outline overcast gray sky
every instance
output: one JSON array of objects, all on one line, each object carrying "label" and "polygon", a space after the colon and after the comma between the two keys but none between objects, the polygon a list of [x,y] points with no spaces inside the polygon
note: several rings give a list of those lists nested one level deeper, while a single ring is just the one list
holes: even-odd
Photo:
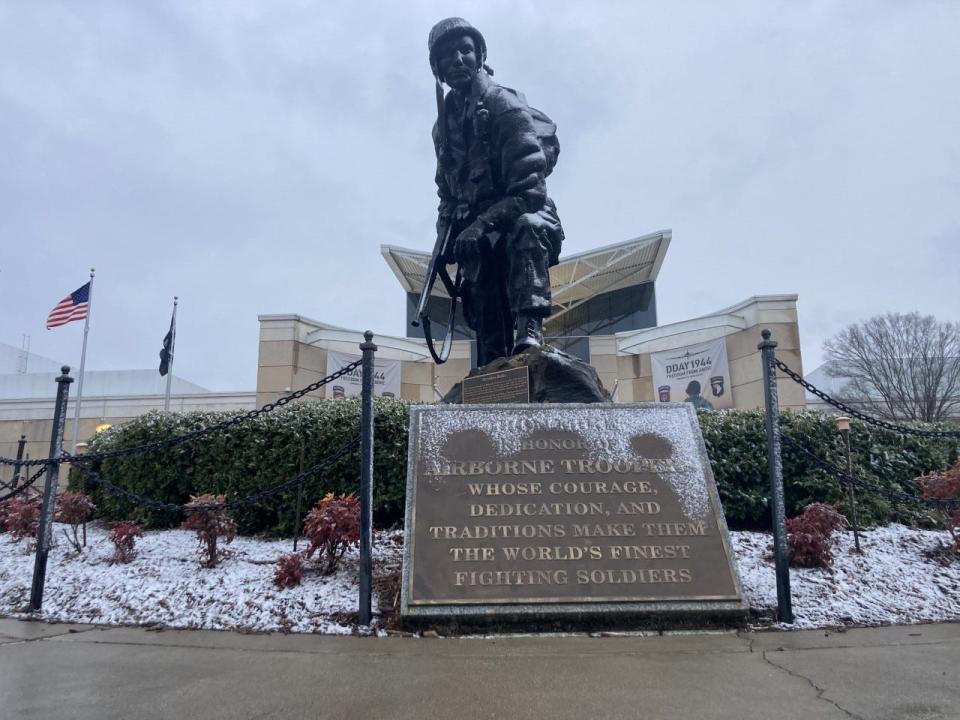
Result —
[{"label": "overcast gray sky", "polygon": [[657,283],[660,324],[710,313],[755,294],[797,292],[806,370],[821,363],[821,342],[846,324],[881,312],[918,310],[946,320],[960,320],[957,280],[960,250],[960,2],[531,2],[125,2],[3,0],[0,14],[0,342],[19,345],[25,332],[37,353],[78,364],[83,323],[44,330],[48,310],[97,268],[88,358],[89,369],[154,368],[175,293],[180,296],[176,374],[216,390],[251,390],[255,387],[259,313],[295,313],[352,328],[404,336],[404,295],[378,250],[382,243],[429,249],[436,217],[430,130],[436,107],[426,51],[427,31],[441,17],[462,14],[485,33],[497,81],[520,90],[558,123],[562,154],[548,185],[566,229],[565,252],[574,253],[671,227],[674,239]]}]

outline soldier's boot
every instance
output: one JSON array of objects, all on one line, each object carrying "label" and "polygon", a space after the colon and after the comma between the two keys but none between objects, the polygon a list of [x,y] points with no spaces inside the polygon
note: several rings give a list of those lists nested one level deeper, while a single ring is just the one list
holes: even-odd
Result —
[{"label": "soldier's boot", "polygon": [[515,355],[522,352],[529,347],[539,346],[543,345],[544,341],[542,325],[542,317],[521,313],[517,318],[516,336],[512,353]]}]

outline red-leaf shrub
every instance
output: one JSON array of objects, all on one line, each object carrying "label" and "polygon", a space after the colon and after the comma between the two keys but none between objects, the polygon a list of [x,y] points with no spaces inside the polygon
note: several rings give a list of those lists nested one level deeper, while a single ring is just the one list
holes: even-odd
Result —
[{"label": "red-leaf shrub", "polygon": [[274,574],[274,584],[280,588],[287,588],[299,585],[302,581],[304,560],[302,555],[298,553],[281,555],[278,559]]},{"label": "red-leaf shrub", "polygon": [[15,540],[20,540],[27,537],[36,538],[38,529],[41,510],[41,496],[27,497],[20,495],[9,499],[3,503],[3,522],[4,530],[12,535]]},{"label": "red-leaf shrub", "polygon": [[70,533],[64,533],[68,540],[78,553],[83,551],[78,532],[79,527],[91,514],[95,508],[93,501],[89,496],[81,492],[66,491],[57,496],[57,503],[56,520],[70,525]]},{"label": "red-leaf shrub", "polygon": [[0,533],[6,532],[5,524],[7,515],[7,509],[12,499],[13,498],[9,498],[0,502]]},{"label": "red-leaf shrub", "polygon": [[928,500],[935,500],[945,504],[935,507],[936,511],[945,527],[950,532],[954,542],[955,549],[960,551],[960,458],[952,466],[941,472],[934,472],[917,478],[923,497]]},{"label": "red-leaf shrub", "polygon": [[306,557],[311,558],[316,554],[323,574],[330,574],[335,571],[348,546],[358,544],[360,535],[360,500],[352,494],[339,496],[329,493],[307,515],[304,525],[304,535],[310,544],[305,553]]},{"label": "red-leaf shrub", "polygon": [[135,544],[136,538],[143,536],[143,530],[140,524],[132,521],[122,521],[113,523],[109,539],[115,546],[113,561],[121,563],[129,563],[136,557]]},{"label": "red-leaf shrub", "polygon": [[227,556],[227,552],[217,547],[218,540],[222,539],[226,543],[230,543],[236,535],[237,525],[222,506],[226,499],[223,495],[204,494],[192,497],[185,507],[196,509],[189,512],[182,524],[182,529],[195,530],[199,541],[198,556],[203,567],[212,568],[216,566],[219,560]]},{"label": "red-leaf shrub", "polygon": [[847,521],[834,507],[821,503],[812,503],[806,507],[801,515],[787,520],[788,537],[787,542],[790,566],[799,567],[817,567],[826,568],[831,566],[833,561],[832,549],[835,542],[833,536],[834,530],[847,526]]}]

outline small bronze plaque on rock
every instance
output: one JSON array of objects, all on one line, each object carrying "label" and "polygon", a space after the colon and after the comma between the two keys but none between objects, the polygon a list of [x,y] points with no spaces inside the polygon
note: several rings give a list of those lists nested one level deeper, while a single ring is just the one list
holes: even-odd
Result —
[{"label": "small bronze plaque on rock", "polygon": [[412,618],[562,616],[742,613],[745,608],[730,549],[728,533],[694,409],[689,403],[616,405],[420,406],[411,407],[405,538],[401,614]]},{"label": "small bronze plaque on rock", "polygon": [[529,369],[525,366],[464,378],[462,385],[462,404],[519,403],[530,403],[529,376]]}]

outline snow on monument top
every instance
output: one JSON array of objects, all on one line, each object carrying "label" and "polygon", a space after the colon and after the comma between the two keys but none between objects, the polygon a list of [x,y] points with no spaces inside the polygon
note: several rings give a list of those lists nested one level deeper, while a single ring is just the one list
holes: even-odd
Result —
[{"label": "snow on monument top", "polygon": [[[692,521],[702,519],[708,514],[709,504],[699,444],[691,422],[690,409],[682,404],[662,404],[640,408],[628,406],[593,406],[561,407],[537,406],[532,412],[528,408],[504,406],[493,407],[423,406],[413,408],[418,418],[419,460],[450,461],[443,452],[450,435],[467,431],[480,432],[488,437],[497,455],[506,458],[520,455],[522,442],[541,430],[570,432],[582,439],[587,458],[592,460],[605,459],[613,462],[643,459],[630,442],[638,436],[655,436],[663,439],[671,449],[669,458],[679,471],[661,473],[678,496],[685,516]],[[430,411],[430,422],[422,422],[423,410]]]}]

